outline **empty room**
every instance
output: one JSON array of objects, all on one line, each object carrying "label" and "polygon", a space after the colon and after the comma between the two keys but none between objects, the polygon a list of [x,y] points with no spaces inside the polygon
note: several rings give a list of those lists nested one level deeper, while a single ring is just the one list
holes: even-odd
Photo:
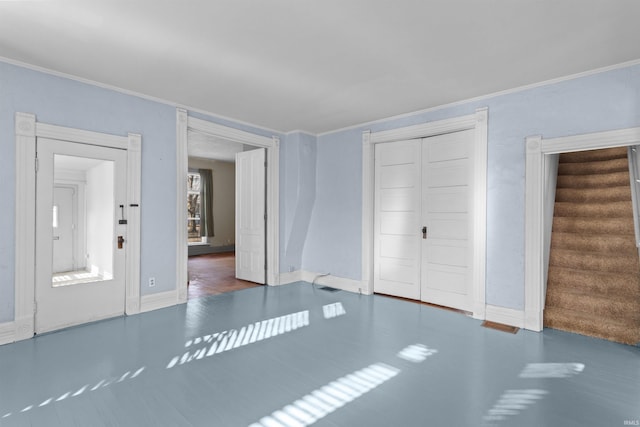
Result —
[{"label": "empty room", "polygon": [[505,1],[277,1],[217,0],[206,2],[150,1],[0,0],[0,426],[219,426],[228,427],[361,426],[640,426],[640,35],[640,2],[633,0]]}]

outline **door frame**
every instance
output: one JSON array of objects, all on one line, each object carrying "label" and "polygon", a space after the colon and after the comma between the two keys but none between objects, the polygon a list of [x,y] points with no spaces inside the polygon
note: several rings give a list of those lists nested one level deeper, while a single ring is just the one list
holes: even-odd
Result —
[{"label": "door frame", "polygon": [[379,143],[422,138],[471,129],[475,130],[474,177],[474,181],[477,186],[474,197],[474,234],[472,286],[473,302],[473,318],[484,319],[486,311],[486,238],[487,172],[488,107],[475,109],[474,114],[389,130],[376,132],[364,131],[362,135],[363,152],[362,175],[363,190],[362,197],[362,281],[364,293],[373,294],[374,260],[373,254],[374,210],[374,177],[375,173],[374,152],[374,145]]},{"label": "door frame", "polygon": [[201,133],[211,136],[226,139],[231,141],[267,149],[267,223],[266,227],[267,251],[267,285],[279,285],[279,157],[279,145],[280,141],[277,136],[267,137],[248,132],[189,116],[185,109],[178,108],[176,112],[177,116],[176,190],[177,194],[176,219],[176,272],[177,294],[178,303],[185,303],[187,299],[187,290],[188,274],[187,270],[188,254],[186,223],[187,190],[185,182],[188,171],[188,135],[189,131]]},{"label": "door frame", "polygon": [[525,299],[524,328],[534,331],[543,331],[543,314],[546,289],[545,282],[544,252],[545,240],[544,234],[547,225],[544,220],[546,207],[545,188],[546,178],[545,174],[551,155],[563,153],[635,145],[640,142],[640,127],[626,129],[544,139],[541,135],[527,137],[525,141],[526,151],[525,200],[525,277],[524,289]]},{"label": "door frame", "polygon": [[125,266],[125,314],[130,315],[140,312],[140,189],[141,167],[141,135],[130,133],[126,136],[120,136],[60,126],[39,122],[34,114],[19,112],[15,114],[16,182],[15,192],[15,259],[14,298],[15,340],[21,340],[33,337],[35,322],[35,250],[36,236],[34,227],[36,214],[36,139],[39,137],[127,150],[127,202],[128,236]]}]

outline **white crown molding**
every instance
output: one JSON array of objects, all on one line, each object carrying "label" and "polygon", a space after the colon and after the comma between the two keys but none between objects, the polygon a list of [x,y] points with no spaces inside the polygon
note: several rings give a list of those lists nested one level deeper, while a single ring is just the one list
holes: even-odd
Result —
[{"label": "white crown molding", "polygon": [[0,61],[12,65],[49,75],[63,78],[85,84],[105,89],[146,100],[172,107],[185,109],[195,113],[202,114],[218,120],[231,122],[238,125],[245,126],[268,133],[285,134],[284,132],[233,118],[218,114],[198,108],[181,104],[161,98],[126,89],[116,86],[80,77],[75,75],[54,70],[5,57],[0,56]]},{"label": "white crown molding", "polygon": [[513,94],[537,88],[560,83],[607,72],[630,67],[640,65],[640,59],[637,59],[599,68],[552,79],[495,92],[475,97],[418,110],[378,119],[344,127],[334,130],[319,133],[315,136],[320,137],[336,133],[373,126],[379,124],[401,119],[408,118],[448,108],[456,107],[471,103],[482,102],[496,97]]},{"label": "white crown molding", "polygon": [[8,64],[94,86],[173,107],[183,109],[224,121],[228,121],[233,123],[269,133],[279,134],[284,136],[298,132],[317,137],[324,136],[335,133],[372,126],[377,124],[405,118],[475,102],[479,102],[496,97],[520,92],[536,88],[559,83],[606,72],[626,68],[640,64],[640,59],[620,63],[581,72],[522,86],[449,103],[360,123],[324,132],[317,133],[301,130],[282,131],[251,123],[198,108],[192,107],[149,95],[80,77],[70,74],[30,64],[9,58],[0,56],[0,61]]}]

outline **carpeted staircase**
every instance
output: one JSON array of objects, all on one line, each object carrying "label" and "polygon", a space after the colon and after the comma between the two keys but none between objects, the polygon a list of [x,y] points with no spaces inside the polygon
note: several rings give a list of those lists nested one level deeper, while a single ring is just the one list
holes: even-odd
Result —
[{"label": "carpeted staircase", "polygon": [[560,159],[554,213],[546,302],[544,316],[544,326],[634,345],[640,343],[640,263],[635,241],[627,152],[625,147],[561,154]]}]

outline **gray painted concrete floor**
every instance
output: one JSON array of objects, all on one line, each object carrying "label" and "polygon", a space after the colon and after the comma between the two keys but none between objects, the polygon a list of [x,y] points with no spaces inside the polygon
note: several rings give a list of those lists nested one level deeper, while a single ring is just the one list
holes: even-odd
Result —
[{"label": "gray painted concrete floor", "polygon": [[553,330],[536,333],[522,330],[515,335],[480,327],[480,322],[456,313],[380,296],[362,296],[345,292],[328,292],[303,283],[276,287],[262,287],[194,300],[187,304],[140,315],[113,319],[60,331],[0,347],[0,426],[219,426],[286,427],[303,425],[346,426],[617,426],[640,424],[640,349]]}]

